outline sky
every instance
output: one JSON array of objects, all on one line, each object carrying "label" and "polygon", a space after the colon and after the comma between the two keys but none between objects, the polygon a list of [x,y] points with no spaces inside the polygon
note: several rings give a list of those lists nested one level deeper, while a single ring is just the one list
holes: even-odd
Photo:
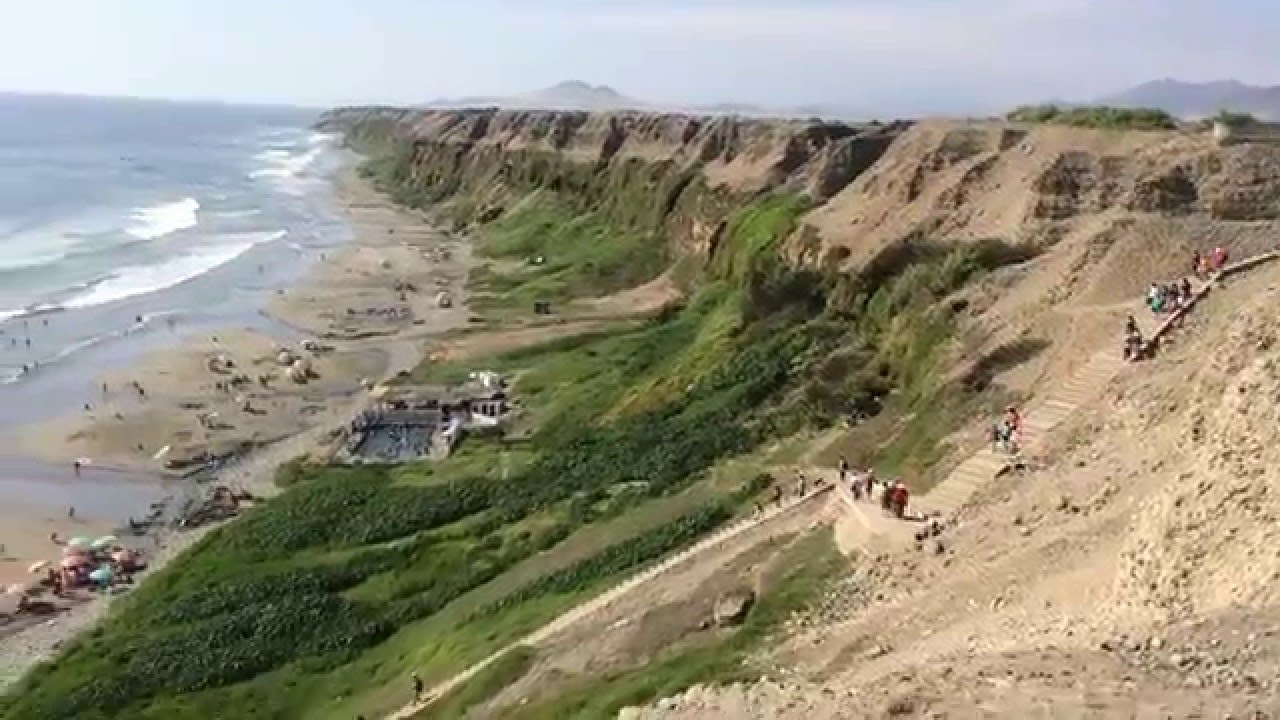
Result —
[{"label": "sky", "polygon": [[609,85],[629,96],[656,103],[746,102],[777,106],[825,103],[877,114],[997,112],[1016,104],[1049,100],[1086,101],[1148,80],[1169,77],[1192,81],[1232,78],[1259,84],[1280,84],[1275,39],[1280,33],[1280,2],[1259,0],[454,0],[22,0],[8,3],[0,30],[0,91],[73,93],[331,106],[342,104],[421,102],[443,97],[517,94],[571,79]]}]

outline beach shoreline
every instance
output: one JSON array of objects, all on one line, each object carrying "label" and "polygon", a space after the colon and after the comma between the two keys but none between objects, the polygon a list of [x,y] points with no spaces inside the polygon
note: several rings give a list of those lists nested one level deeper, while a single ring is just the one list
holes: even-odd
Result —
[{"label": "beach shoreline", "polygon": [[[237,326],[179,339],[175,345],[148,352],[129,367],[109,370],[93,382],[103,390],[82,411],[3,430],[4,444],[53,468],[67,467],[65,483],[88,481],[114,472],[168,494],[168,507],[141,536],[124,541],[147,552],[150,573],[170,561],[217,524],[190,529],[171,528],[183,502],[194,501],[220,484],[259,498],[275,494],[274,475],[279,464],[303,455],[325,458],[334,450],[342,427],[370,401],[369,388],[419,364],[431,339],[467,324],[464,284],[470,261],[469,246],[380,194],[350,166],[333,179],[333,202],[353,233],[349,243],[325,252],[293,285],[281,288],[260,311],[280,332]],[[29,580],[28,566],[42,560],[57,561],[59,550],[49,537],[115,532],[124,520],[80,512],[74,520],[46,506],[42,511],[0,509],[0,522],[14,538],[0,554],[0,581]],[[0,625],[0,688],[9,684],[96,620],[110,603],[96,596],[38,622]],[[71,478],[76,459],[92,459]],[[440,292],[450,295],[450,308],[439,307]],[[309,367],[302,378],[294,370],[300,360]],[[281,362],[280,352],[290,352],[290,363]]]}]

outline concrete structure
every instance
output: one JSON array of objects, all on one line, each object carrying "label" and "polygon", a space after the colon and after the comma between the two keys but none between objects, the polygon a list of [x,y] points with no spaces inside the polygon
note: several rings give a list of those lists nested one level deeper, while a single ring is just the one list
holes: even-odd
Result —
[{"label": "concrete structure", "polygon": [[407,462],[429,456],[436,459],[446,457],[461,439],[466,427],[490,428],[499,426],[509,415],[511,410],[504,381],[496,373],[473,373],[470,381],[460,386],[433,386],[387,390],[379,404],[350,423],[348,440],[340,457],[342,461]]}]

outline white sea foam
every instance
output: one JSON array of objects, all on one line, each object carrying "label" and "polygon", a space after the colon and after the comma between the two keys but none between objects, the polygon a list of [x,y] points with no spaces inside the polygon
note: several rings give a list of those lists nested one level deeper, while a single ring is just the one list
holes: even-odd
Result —
[{"label": "white sea foam", "polygon": [[187,197],[181,200],[135,210],[132,216],[133,225],[126,231],[134,237],[143,240],[151,240],[160,238],[181,230],[196,226],[199,222],[197,215],[200,205],[195,198]]},{"label": "white sea foam", "polygon": [[267,143],[267,149],[254,156],[259,166],[248,174],[251,179],[266,179],[273,180],[287,189],[296,189],[298,181],[307,177],[308,170],[333,146],[335,135],[322,133],[312,133],[304,144],[293,143],[286,150],[277,143]]},{"label": "white sea foam", "polygon": [[195,278],[227,263],[242,255],[257,244],[283,238],[288,232],[283,230],[272,233],[262,233],[238,236],[238,240],[196,249],[156,264],[121,268],[79,294],[62,303],[62,308],[77,309],[100,305],[169,288]]}]

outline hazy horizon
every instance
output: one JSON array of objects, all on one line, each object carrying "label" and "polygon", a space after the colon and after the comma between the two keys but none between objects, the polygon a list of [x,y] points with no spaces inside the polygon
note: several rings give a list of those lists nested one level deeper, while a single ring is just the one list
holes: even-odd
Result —
[{"label": "hazy horizon", "polygon": [[1258,0],[1134,0],[1119,6],[1098,0],[620,0],[475,0],[462,6],[427,0],[277,0],[269,4],[238,0],[210,4],[179,0],[131,0],[127,7],[88,0],[68,0],[55,4],[13,6],[0,33],[0,91],[316,107],[370,103],[413,104],[442,97],[515,95],[571,79],[610,86],[624,95],[655,104],[684,105],[730,102],[778,107],[821,104],[896,115],[996,112],[1020,103],[1050,100],[1085,101],[1166,76],[1193,82],[1232,79],[1255,84],[1280,84],[1280,68],[1272,62],[1271,37],[1280,26],[1280,9]]}]

